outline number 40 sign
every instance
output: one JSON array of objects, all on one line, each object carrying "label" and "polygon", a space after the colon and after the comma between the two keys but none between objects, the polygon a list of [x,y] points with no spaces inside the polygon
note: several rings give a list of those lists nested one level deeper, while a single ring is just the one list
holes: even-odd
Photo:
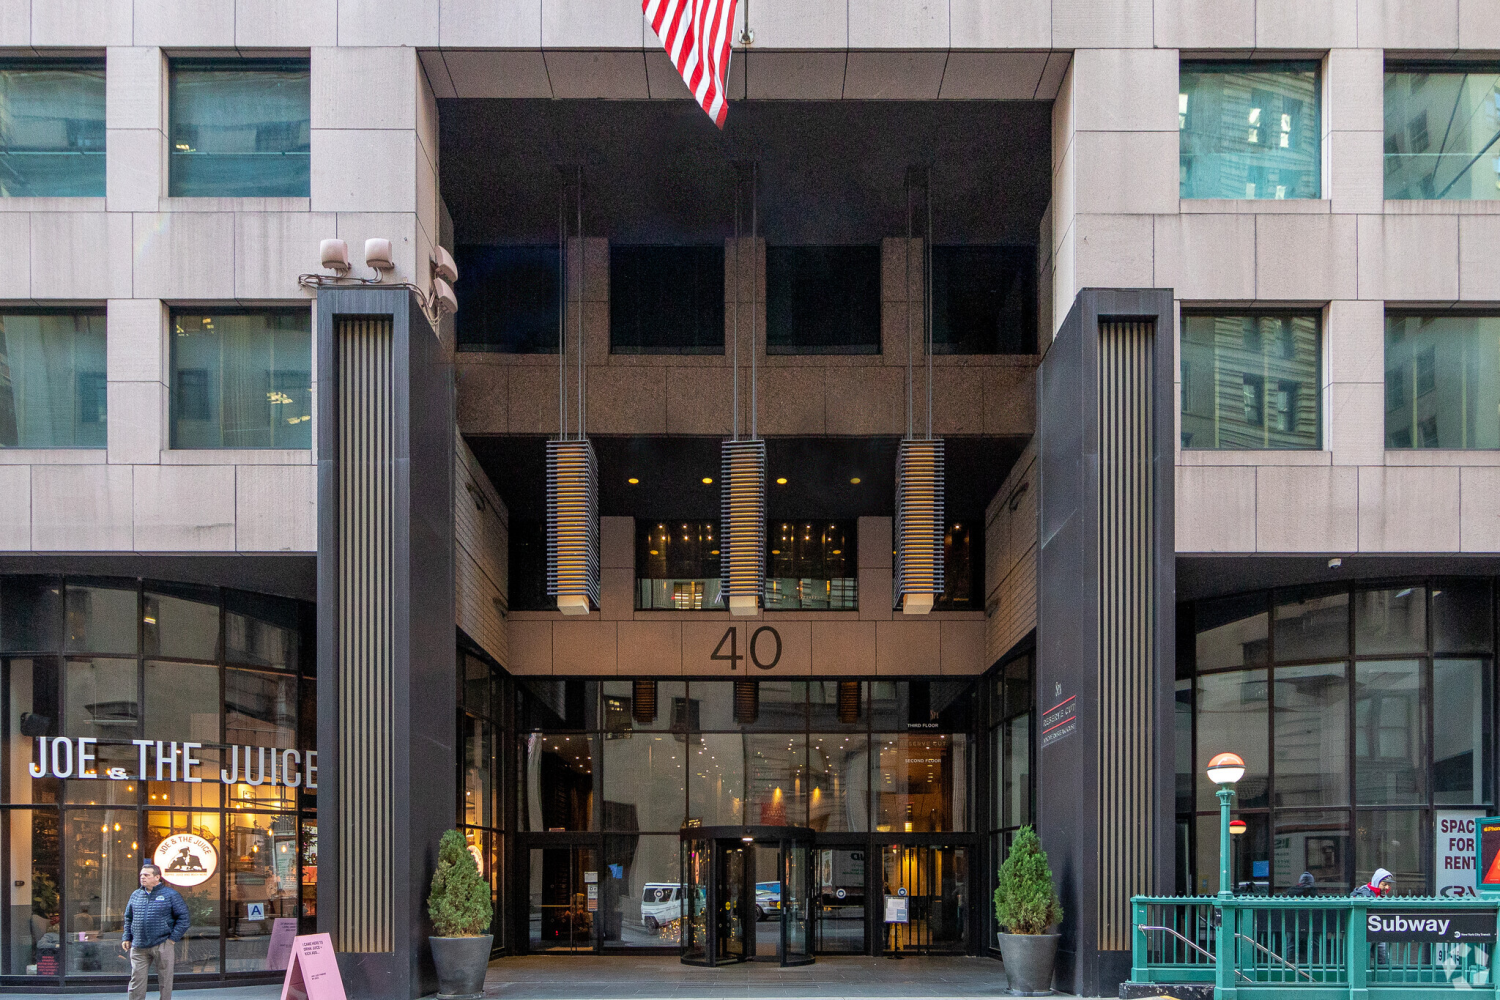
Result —
[{"label": "number 40 sign", "polygon": [[[769,670],[777,666],[782,656],[782,640],[778,631],[770,626],[760,626],[750,633],[747,645],[748,660],[758,669]],[[737,670],[741,661],[747,659],[746,655],[739,653],[739,626],[730,626],[724,633],[710,657],[714,661],[728,661],[730,670]]]}]

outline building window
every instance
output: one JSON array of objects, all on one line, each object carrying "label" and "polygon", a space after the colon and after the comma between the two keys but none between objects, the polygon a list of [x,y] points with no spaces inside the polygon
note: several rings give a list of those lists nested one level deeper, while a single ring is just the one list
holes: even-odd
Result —
[{"label": "building window", "polygon": [[1317,449],[1321,447],[1321,351],[1320,318],[1317,314],[1185,314],[1182,319],[1181,368],[1182,400],[1182,448],[1232,450],[1255,449]]},{"label": "building window", "polygon": [[1180,70],[1179,115],[1180,143],[1180,194],[1181,198],[1262,199],[1316,198],[1320,196],[1320,129],[1319,74],[1317,63],[1225,62],[1182,62]]},{"label": "building window", "polygon": [[720,556],[717,521],[638,521],[636,545],[637,586],[636,603],[637,610],[724,610],[720,595]]},{"label": "building window", "polygon": [[1393,67],[1385,73],[1384,197],[1391,200],[1424,199],[1500,200],[1500,71],[1495,65],[1461,68],[1450,65],[1441,67]]},{"label": "building window", "polygon": [[768,246],[766,250],[767,354],[879,354],[881,342],[881,250],[879,245],[830,246]]},{"label": "building window", "polygon": [[1320,894],[1345,894],[1378,867],[1392,869],[1403,892],[1421,895],[1454,883],[1453,875],[1432,869],[1432,853],[1419,850],[1451,807],[1487,815],[1494,796],[1494,597],[1491,579],[1450,578],[1375,585],[1334,584],[1266,591],[1180,606],[1179,621],[1190,623],[1197,642],[1180,645],[1178,705],[1192,705],[1190,733],[1178,736],[1179,829],[1194,830],[1191,893],[1217,890],[1219,817],[1213,786],[1201,774],[1205,760],[1228,749],[1244,756],[1249,768],[1236,790],[1236,809],[1249,825],[1232,861],[1233,880],[1240,893],[1282,894],[1310,871]]},{"label": "building window", "polygon": [[944,533],[944,590],[934,603],[934,610],[982,610],[984,606],[983,577],[983,549],[979,525],[974,522],[951,522]]},{"label": "building window", "polygon": [[618,354],[723,354],[725,342],[725,257],[723,244],[707,246],[610,246],[610,310],[611,352]]},{"label": "building window", "polygon": [[857,610],[857,522],[787,522],[772,522],[767,532],[767,574],[764,599],[766,610]]},{"label": "building window", "polygon": [[47,62],[0,63],[0,197],[103,197],[105,193],[105,68],[101,61],[51,61]]},{"label": "building window", "polygon": [[308,197],[310,193],[310,74],[308,61],[254,60],[215,61],[183,59],[171,62],[169,86],[169,195],[175,197]]},{"label": "building window", "polygon": [[1388,313],[1385,339],[1386,389],[1385,439],[1387,448],[1500,449],[1500,317],[1468,314],[1421,315]]},{"label": "building window", "polygon": [[932,253],[932,311],[933,349],[934,354],[1036,354],[1037,328],[1036,247],[970,246],[934,246]]},{"label": "building window", "polygon": [[[140,866],[170,834],[194,834],[212,849],[218,863],[193,850],[209,874],[176,882],[194,917],[175,958],[179,974],[273,973],[267,950],[277,920],[292,919],[302,934],[311,930],[316,873],[315,771],[315,694],[308,648],[312,608],[297,602],[243,592],[121,579],[0,577],[0,698],[3,702],[4,835],[11,839],[0,863],[16,909],[0,954],[0,976],[91,978],[128,975],[130,963],[118,947],[124,910]],[[53,741],[48,776],[33,779],[27,772],[42,740]],[[93,777],[81,778],[75,749],[89,738]],[[141,756],[132,740],[152,740],[140,779]],[[185,781],[186,754],[192,756],[194,782]],[[119,767],[125,778],[104,781],[106,770]],[[278,776],[269,776],[274,751]]]},{"label": "building window", "polygon": [[311,445],[311,339],[309,310],[303,309],[207,313],[173,310],[171,345],[171,447],[178,449],[259,448],[309,449]]},{"label": "building window", "polygon": [[554,354],[558,352],[560,298],[559,291],[559,254],[556,246],[519,245],[513,246],[458,246],[455,255],[464,280],[455,287],[461,304],[456,318],[457,350],[523,354]]},{"label": "building window", "polygon": [[0,447],[43,448],[103,448],[106,443],[106,318],[102,311],[74,312],[0,312]]}]

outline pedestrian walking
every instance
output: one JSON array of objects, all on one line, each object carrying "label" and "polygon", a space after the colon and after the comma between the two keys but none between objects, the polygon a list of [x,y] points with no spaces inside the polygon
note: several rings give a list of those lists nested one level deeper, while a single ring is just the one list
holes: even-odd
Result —
[{"label": "pedestrian walking", "polygon": [[139,871],[140,888],[133,892],[126,906],[121,947],[129,954],[131,967],[128,1000],[144,1000],[151,964],[156,965],[161,1000],[171,1000],[176,944],[185,937],[190,925],[189,909],[180,894],[163,882],[160,868],[154,864],[146,864]]},{"label": "pedestrian walking", "polygon": [[[1359,886],[1350,894],[1354,898],[1380,898],[1392,896],[1394,889],[1394,879],[1391,872],[1383,868],[1377,868],[1367,884]],[[1376,945],[1376,960],[1378,965],[1389,965],[1389,947],[1384,941]]]}]

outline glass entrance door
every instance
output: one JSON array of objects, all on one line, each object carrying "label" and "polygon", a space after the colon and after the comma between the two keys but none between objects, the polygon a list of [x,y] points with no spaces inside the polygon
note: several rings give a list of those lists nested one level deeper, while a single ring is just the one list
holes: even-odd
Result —
[{"label": "glass entrance door", "polygon": [[595,849],[576,846],[530,848],[529,893],[530,897],[528,943],[530,952],[559,951],[595,951],[595,926],[598,909],[599,876]]},{"label": "glass entrance door", "polygon": [[923,953],[962,953],[967,949],[968,899],[968,849],[962,846],[903,845],[886,845],[881,851],[882,873],[885,896],[906,896],[909,922],[884,925],[883,950],[913,951]]},{"label": "glass entrance door", "polygon": [[863,954],[866,949],[866,849],[852,847],[818,848],[815,853],[814,872],[817,907],[816,916],[816,950],[821,953],[842,954]]},{"label": "glass entrance door", "polygon": [[718,965],[757,959],[792,965],[811,962],[812,902],[812,832],[802,827],[685,828],[681,835],[681,889],[683,894],[681,959],[685,964]]},{"label": "glass entrance door", "polygon": [[747,939],[746,931],[747,903],[747,848],[728,842],[718,852],[717,898],[718,925],[716,959],[720,962],[739,962],[754,956],[753,946]]}]

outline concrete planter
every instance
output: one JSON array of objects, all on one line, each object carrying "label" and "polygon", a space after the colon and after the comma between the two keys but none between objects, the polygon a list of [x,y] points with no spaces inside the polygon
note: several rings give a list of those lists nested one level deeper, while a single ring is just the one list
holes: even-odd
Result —
[{"label": "concrete planter", "polygon": [[439,981],[438,997],[444,1000],[477,1000],[482,994],[484,981],[494,936],[487,934],[473,937],[429,937]]},{"label": "concrete planter", "polygon": [[1025,935],[1019,934],[997,933],[998,942],[1009,983],[1009,994],[1023,996],[1051,996],[1056,952],[1060,938],[1058,934]]}]

